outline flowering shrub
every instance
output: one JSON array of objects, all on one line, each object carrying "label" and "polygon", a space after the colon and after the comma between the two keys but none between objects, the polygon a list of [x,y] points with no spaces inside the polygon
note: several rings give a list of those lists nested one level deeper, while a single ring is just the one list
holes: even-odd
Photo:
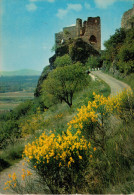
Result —
[{"label": "flowering shrub", "polygon": [[123,119],[125,119],[125,121],[129,119],[134,118],[134,94],[132,90],[130,89],[126,90],[124,90],[120,95],[121,102],[120,111],[121,109],[120,113],[120,117]]},{"label": "flowering shrub", "polygon": [[17,183],[16,173],[13,173],[13,175],[9,174],[8,177],[11,179],[5,183],[6,188],[5,186],[4,190],[6,190],[10,188],[13,189],[16,187]]},{"label": "flowering shrub", "polygon": [[[107,98],[102,95],[98,95],[94,93],[93,92],[94,97],[94,101],[89,101],[87,106],[83,106],[79,109],[77,114],[68,124],[68,130],[74,132],[78,131],[82,131],[87,138],[89,137],[91,141],[91,139],[102,148],[104,149],[105,140],[106,132],[106,127],[107,129],[106,123],[108,123],[108,117],[112,114],[116,113],[118,116],[122,115],[122,112],[125,105],[126,107],[126,102],[128,102],[128,100],[130,105],[130,98],[131,99],[133,99],[133,92],[129,89],[130,90],[125,90],[121,93],[118,94],[118,95],[110,97]],[[130,108],[131,106],[129,105],[129,106]]]},{"label": "flowering shrub", "polygon": [[10,189],[14,192],[21,193],[27,192],[27,193],[29,192],[30,193],[32,185],[31,187],[30,183],[31,184],[30,178],[31,180],[30,176],[33,174],[28,170],[22,169],[22,173],[21,178],[23,182],[25,179],[25,183],[24,181],[22,185],[19,180],[18,181],[15,171],[12,176],[11,174],[8,175],[9,179],[5,184],[5,186],[4,190],[6,190]]},{"label": "flowering shrub", "polygon": [[78,108],[78,113],[68,124],[68,130],[71,130],[72,128],[79,129],[83,129],[85,123],[90,125],[91,126],[94,124],[99,124],[101,127],[103,124],[103,119],[110,114],[116,111],[118,114],[121,113],[122,108],[124,103],[133,96],[133,92],[130,90],[124,90],[123,92],[115,96],[110,97],[110,96],[107,98],[102,95],[98,95],[94,93],[93,92],[94,97],[94,101],[91,102],[91,101],[88,102],[88,106],[82,106],[79,110]]},{"label": "flowering shrub", "polygon": [[29,134],[33,134],[38,130],[39,130],[45,125],[44,118],[40,111],[40,109],[38,109],[36,114],[31,115],[28,119],[27,117],[24,121],[22,121],[20,125],[22,137],[23,135],[24,137],[28,135]]},{"label": "flowering shrub", "polygon": [[[92,154],[93,150],[91,148],[91,143],[86,140],[85,140],[80,131],[77,131],[74,135],[68,130],[67,132],[57,136],[53,134],[47,135],[44,133],[37,139],[31,144],[27,144],[29,145],[25,146],[24,155],[28,161],[29,162],[30,160],[30,162],[47,183],[52,193],[59,193],[58,189],[62,188],[62,190],[64,185],[65,191],[66,192],[72,192],[72,188],[71,185],[77,185],[78,183],[77,181],[78,175],[80,176],[82,172],[89,164],[90,159],[92,159]],[[95,147],[94,152],[96,149]]]}]

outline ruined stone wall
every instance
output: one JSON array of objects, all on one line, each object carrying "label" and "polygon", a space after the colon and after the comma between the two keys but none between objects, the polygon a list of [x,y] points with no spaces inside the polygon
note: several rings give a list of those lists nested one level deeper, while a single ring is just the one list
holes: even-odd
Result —
[{"label": "ruined stone wall", "polygon": [[121,27],[127,29],[134,28],[134,5],[133,8],[125,12],[123,15],[121,23]]},{"label": "ruined stone wall", "polygon": [[80,18],[76,19],[76,26],[67,27],[63,28],[63,32],[57,33],[55,35],[55,39],[56,45],[58,45],[62,44],[62,42],[67,40],[71,38],[72,39],[77,38],[81,38],[87,43],[91,45],[97,50],[101,50],[101,22],[100,17],[89,17],[87,20],[82,23],[82,20]]},{"label": "ruined stone wall", "polygon": [[63,28],[63,32],[64,40],[66,40],[70,38],[72,38],[72,39],[76,37],[76,26],[71,26],[69,27],[65,27]]},{"label": "ruined stone wall", "polygon": [[83,26],[81,38],[86,42],[90,44],[97,50],[101,50],[101,26],[100,17],[89,17],[88,20],[83,23]]},{"label": "ruined stone wall", "polygon": [[60,33],[55,33],[55,42],[56,46],[59,46],[60,45],[62,40],[63,40],[63,32],[58,32]]}]

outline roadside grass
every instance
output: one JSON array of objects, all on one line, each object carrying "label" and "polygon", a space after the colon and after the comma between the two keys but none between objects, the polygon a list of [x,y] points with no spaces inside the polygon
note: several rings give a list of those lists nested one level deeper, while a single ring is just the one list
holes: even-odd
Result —
[{"label": "roadside grass", "polygon": [[[134,192],[134,141],[133,143],[134,135],[134,120],[132,119],[128,121],[127,116],[126,117],[125,122],[123,121],[114,128],[113,134],[107,143],[107,147],[109,154],[110,155],[111,155],[112,160],[115,159],[115,165],[118,158],[120,165],[118,170],[116,167],[112,167],[111,172],[112,173],[113,172],[114,174],[114,170],[116,170],[116,174],[114,176],[114,183],[109,186],[105,191],[106,194],[130,194]],[[113,148],[115,148],[116,153],[113,153]]]},{"label": "roadside grass", "polygon": [[133,172],[126,173],[126,177],[127,179],[125,180],[128,180],[124,183],[118,183],[117,185],[113,186],[112,185],[108,188],[110,189],[107,189],[106,193],[109,194],[109,193],[112,194],[132,194],[134,191],[134,172],[132,171]]},{"label": "roadside grass", "polygon": [[126,76],[126,77],[121,80],[125,82],[129,85],[130,85],[130,86],[134,92],[134,73],[130,73],[132,74]]},{"label": "roadside grass", "polygon": [[22,155],[26,144],[30,143],[35,140],[35,136],[37,139],[42,133],[42,131],[37,131],[34,135],[30,135],[25,138],[19,139],[14,143],[16,144],[11,144],[6,147],[5,149],[1,150],[0,151],[0,172],[9,167],[20,161],[22,159]]},{"label": "roadside grass", "polygon": [[110,75],[119,80],[124,82],[130,86],[133,91],[134,91],[134,73],[128,74],[130,75],[123,76],[122,74],[116,75],[112,73],[107,71],[102,71],[105,73]]},{"label": "roadside grass", "polygon": [[22,154],[25,146],[25,143],[24,142],[20,143],[22,142],[18,143],[14,144],[16,145],[10,145],[5,149],[0,152],[0,171],[5,170],[3,169],[7,168],[17,162],[22,158]]}]

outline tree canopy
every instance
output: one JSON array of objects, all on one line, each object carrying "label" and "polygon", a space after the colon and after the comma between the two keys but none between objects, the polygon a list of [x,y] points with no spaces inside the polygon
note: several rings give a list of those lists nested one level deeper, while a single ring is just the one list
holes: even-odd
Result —
[{"label": "tree canopy", "polygon": [[122,29],[120,29],[116,30],[115,34],[111,36],[109,40],[105,42],[104,46],[105,44],[106,49],[104,52],[103,57],[103,61],[104,67],[107,71],[108,70],[111,68],[115,70],[119,71],[119,73],[123,73],[125,75],[134,72],[134,30],[133,28],[128,30]]},{"label": "tree canopy", "polygon": [[73,62],[77,62],[78,61],[84,64],[85,64],[87,60],[91,55],[95,56],[99,55],[99,52],[92,47],[92,46],[85,42],[80,38],[79,38],[75,40],[69,45],[69,54]]},{"label": "tree canopy", "polygon": [[87,75],[85,74],[85,70],[82,65],[83,64],[77,63],[76,64],[69,66],[59,67],[54,70],[51,72],[49,74],[47,78],[43,83],[42,88],[42,97],[44,101],[46,106],[50,106],[53,103],[62,102],[62,101],[66,102],[69,106],[70,107],[72,106],[72,102],[73,98],[75,92],[81,89],[86,85],[86,81]]},{"label": "tree canopy", "polygon": [[64,54],[66,55],[60,57],[59,55],[54,62],[54,67],[62,67],[70,65],[72,65],[72,61],[69,55],[68,54]]}]

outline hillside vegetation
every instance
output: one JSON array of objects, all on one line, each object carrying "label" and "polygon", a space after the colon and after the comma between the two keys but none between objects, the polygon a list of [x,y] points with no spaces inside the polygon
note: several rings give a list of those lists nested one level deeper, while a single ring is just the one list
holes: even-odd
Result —
[{"label": "hillside vegetation", "polygon": [[92,46],[83,41],[83,40],[79,38],[77,39],[73,39],[66,42],[60,47],[58,47],[55,51],[55,55],[53,56],[49,59],[50,65],[46,66],[43,71],[39,79],[38,84],[36,89],[35,94],[36,97],[40,96],[41,92],[41,86],[43,82],[47,77],[50,71],[51,71],[57,67],[62,66],[68,65],[70,64],[74,64],[78,62],[82,63],[84,66],[87,61],[87,59],[91,56],[99,56],[99,52],[95,50]]},{"label": "hillside vegetation", "polygon": [[[97,84],[97,95],[95,92],[90,94],[90,88],[88,88],[88,97],[85,90],[75,97],[73,104],[71,108],[65,103],[54,105],[43,113],[41,113],[39,109],[36,114],[23,118],[21,125],[20,123],[22,137],[26,137],[30,134],[34,134],[35,138],[33,142],[29,140],[25,148],[23,155],[29,164],[40,177],[44,193],[48,192],[53,194],[68,193],[130,193],[134,191],[133,174],[133,170],[132,168],[134,159],[133,156],[134,147],[133,140],[133,136],[134,100],[134,94],[130,91],[125,91],[118,95],[111,98],[98,95],[98,83],[94,82]],[[10,176],[9,180],[6,185],[6,189],[10,187],[15,192],[24,193],[28,193],[30,188],[31,193],[40,192],[41,188],[36,188],[36,191],[32,191],[31,182],[36,182],[29,176],[33,173],[24,171],[25,187],[20,188],[21,184],[17,179],[15,175]],[[104,87],[102,91],[106,91]],[[40,128],[40,132],[36,130]],[[76,109],[78,107],[78,112]]]},{"label": "hillside vegetation", "polygon": [[[133,172],[134,152],[134,145],[133,141],[134,133],[133,129],[134,123],[134,93],[130,90],[124,91],[116,96],[110,97],[110,89],[108,85],[99,79],[93,81],[87,73],[88,68],[99,67],[104,63],[99,53],[80,39],[76,40],[71,40],[60,48],[56,49],[56,55],[50,59],[51,63],[44,70],[40,79],[35,93],[36,97],[35,99],[24,103],[7,115],[1,115],[1,120],[0,137],[2,153],[0,155],[0,164],[9,166],[11,160],[19,157],[24,149],[23,157],[36,173],[38,177],[34,179],[31,172],[23,169],[22,178],[24,185],[18,179],[15,173],[9,176],[9,181],[7,181],[5,191],[9,188],[18,193],[30,193],[73,194],[78,193],[83,194],[87,193],[91,194],[112,193],[130,193],[134,191],[134,177]],[[32,188],[36,182],[40,183],[39,187]],[[36,180],[39,176],[39,181]]]},{"label": "hillside vegetation", "polygon": [[116,77],[123,80],[129,84],[130,84],[133,89],[134,87],[134,30],[133,28],[128,30],[121,29],[117,29],[114,35],[111,36],[109,40],[104,43],[106,44],[104,44],[106,48],[104,52],[102,53],[103,67],[104,71],[108,72],[112,74]]}]

